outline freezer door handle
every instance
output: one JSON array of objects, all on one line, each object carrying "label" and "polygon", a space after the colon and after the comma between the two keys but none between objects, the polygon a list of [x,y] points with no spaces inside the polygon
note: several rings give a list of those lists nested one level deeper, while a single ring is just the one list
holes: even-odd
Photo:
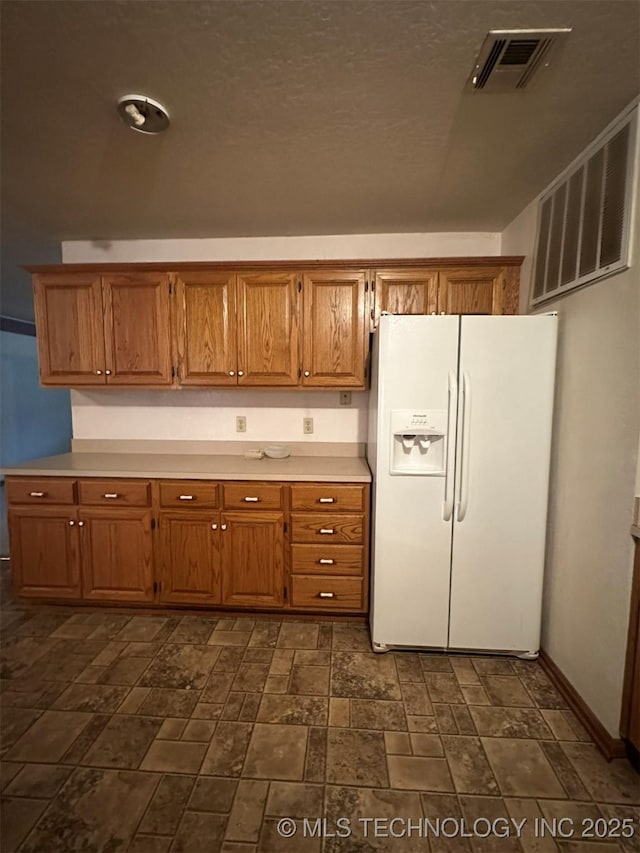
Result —
[{"label": "freezer door handle", "polygon": [[452,515],[454,498],[453,479],[454,475],[455,455],[454,427],[455,423],[455,409],[458,392],[456,375],[454,371],[449,371],[448,376],[448,407],[447,430],[447,454],[445,476],[445,492],[443,508],[443,520],[449,521]]},{"label": "freezer door handle", "polygon": [[470,435],[471,391],[471,386],[469,373],[465,371],[463,375],[462,393],[463,403],[462,430],[461,455],[459,461],[459,465],[461,469],[460,486],[460,499],[458,505],[457,520],[461,522],[465,518],[468,506],[469,492],[469,469]]}]

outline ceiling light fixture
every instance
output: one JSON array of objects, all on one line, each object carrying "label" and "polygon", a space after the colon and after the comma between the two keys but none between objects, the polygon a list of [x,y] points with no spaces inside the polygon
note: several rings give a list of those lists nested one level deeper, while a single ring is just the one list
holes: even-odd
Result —
[{"label": "ceiling light fixture", "polygon": [[117,101],[117,111],[124,122],[133,130],[148,134],[157,134],[166,130],[169,126],[169,114],[165,107],[157,101],[145,95],[132,94],[123,96]]}]

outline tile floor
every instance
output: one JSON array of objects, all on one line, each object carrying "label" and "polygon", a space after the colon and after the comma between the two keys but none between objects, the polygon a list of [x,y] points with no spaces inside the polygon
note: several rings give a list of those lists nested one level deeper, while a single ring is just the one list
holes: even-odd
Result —
[{"label": "tile floor", "polygon": [[[373,656],[366,627],[352,623],[166,615],[20,605],[4,595],[2,614],[2,850],[31,852],[228,853],[347,853],[373,850],[496,853],[609,853],[640,850],[640,779],[625,761],[605,762],[537,664],[508,659],[401,653]],[[564,820],[562,839],[540,834],[542,820]],[[288,840],[278,833],[278,820],[292,817],[296,834]],[[623,819],[634,821],[635,838],[612,838],[627,831]]]}]

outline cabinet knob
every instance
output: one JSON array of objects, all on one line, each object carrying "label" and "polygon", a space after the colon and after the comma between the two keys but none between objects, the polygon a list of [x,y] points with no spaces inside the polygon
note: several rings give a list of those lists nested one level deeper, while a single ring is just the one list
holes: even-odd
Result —
[{"label": "cabinet knob", "polygon": [[445,315],[446,313],[445,311],[441,311],[440,314],[441,315]]},{"label": "cabinet knob", "polygon": [[75,521],[73,520],[71,520],[67,523],[69,523],[69,526],[73,526],[75,525]]},{"label": "cabinet knob", "polygon": [[217,530],[218,526],[217,524],[212,524],[211,527],[212,530]]},{"label": "cabinet knob", "polygon": [[221,528],[224,532],[227,528],[227,524],[222,524],[221,527]]},{"label": "cabinet knob", "polygon": [[306,370],[305,372],[304,370],[304,376],[306,377],[310,376],[310,371]]},{"label": "cabinet knob", "polygon": [[83,527],[85,523],[84,521],[79,521],[78,524],[79,527]]},{"label": "cabinet knob", "polygon": [[243,376],[244,374],[245,373],[241,370],[238,371],[238,376]]},{"label": "cabinet knob", "polygon": [[97,370],[94,372],[98,375],[101,375],[102,373],[102,371],[101,370]]},{"label": "cabinet knob", "polygon": [[105,374],[107,375],[111,375],[112,371],[110,370],[105,370]]},{"label": "cabinet knob", "polygon": [[229,371],[229,375],[232,376],[234,376],[235,375],[235,371]]}]

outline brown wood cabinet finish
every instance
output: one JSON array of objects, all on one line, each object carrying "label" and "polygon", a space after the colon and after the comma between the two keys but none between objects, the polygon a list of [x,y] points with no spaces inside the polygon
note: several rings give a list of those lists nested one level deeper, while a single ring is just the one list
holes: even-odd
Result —
[{"label": "brown wood cabinet finish", "polygon": [[187,386],[236,385],[238,367],[237,348],[236,295],[236,276],[225,272],[186,272],[177,276],[175,297],[176,333],[180,384]]},{"label": "brown wood cabinet finish", "polygon": [[487,315],[503,313],[504,270],[500,268],[482,267],[484,268],[465,268],[442,271],[439,275],[438,294],[438,312],[448,314],[480,314]]},{"label": "brown wood cabinet finish", "polygon": [[7,501],[8,505],[17,504],[75,504],[75,481],[71,478],[56,478],[52,477],[38,478],[17,478],[7,477],[5,483]]},{"label": "brown wood cabinet finish", "polygon": [[207,481],[159,481],[159,498],[160,506],[164,508],[197,509],[203,508],[210,509],[219,507],[218,484]]},{"label": "brown wood cabinet finish", "polygon": [[282,607],[284,594],[284,514],[279,512],[222,512],[221,518],[222,588],[222,603],[226,605],[265,608]]},{"label": "brown wood cabinet finish", "polygon": [[125,506],[149,506],[151,502],[151,485],[150,481],[113,478],[111,479],[101,479],[79,480],[78,485],[79,502],[84,505],[107,506],[121,507]]},{"label": "brown wood cabinet finish", "polygon": [[105,356],[108,373],[107,380],[109,385],[171,385],[173,381],[172,372],[172,333],[170,317],[170,283],[168,275],[148,273],[114,275],[103,278],[103,295],[105,326]]},{"label": "brown wood cabinet finish", "polygon": [[334,576],[320,577],[293,576],[292,581],[292,607],[297,608],[307,608],[336,611],[338,610],[355,611],[362,609],[362,590],[363,582],[361,578],[332,577]]},{"label": "brown wood cabinet finish", "polygon": [[159,555],[160,577],[159,600],[166,603],[183,604],[219,604],[221,599],[220,526],[219,514],[194,511],[164,511],[159,514]]},{"label": "brown wood cabinet finish", "polygon": [[436,313],[438,309],[438,271],[431,269],[406,270],[376,270],[374,280],[375,310],[373,318],[376,322],[383,311],[395,314],[427,314]]},{"label": "brown wood cabinet finish", "polygon": [[149,509],[126,508],[100,508],[79,510],[83,591],[83,597],[92,600],[135,602],[152,602],[154,597],[153,588],[154,577],[152,532],[151,527],[152,514]]},{"label": "brown wood cabinet finish", "polygon": [[238,276],[237,286],[238,312],[238,384],[253,386],[297,386],[299,379],[299,332],[298,285],[301,277],[297,274],[277,273]]},{"label": "brown wood cabinet finish", "polygon": [[106,384],[101,278],[95,274],[72,274],[61,272],[34,276],[34,299],[40,380],[43,385],[51,386],[90,385],[102,385]]},{"label": "brown wood cabinet finish", "polygon": [[365,387],[365,271],[344,272],[336,270],[304,275],[303,285],[304,312],[302,381],[303,387]]},{"label": "brown wood cabinet finish", "polygon": [[[63,477],[7,477],[13,575],[16,594],[26,597],[147,604],[188,605],[332,612],[331,597],[317,597],[331,580],[340,597],[334,612],[364,612],[367,606],[368,572],[369,486],[356,483],[307,483],[188,480],[149,480],[122,478],[68,478]],[[70,503],[54,505],[37,503],[44,498],[31,496],[32,491]]]},{"label": "brown wood cabinet finish", "polygon": [[19,596],[41,598],[78,599],[81,595],[77,510],[73,507],[21,507],[9,509],[9,529],[11,545],[11,567],[14,591]]}]

